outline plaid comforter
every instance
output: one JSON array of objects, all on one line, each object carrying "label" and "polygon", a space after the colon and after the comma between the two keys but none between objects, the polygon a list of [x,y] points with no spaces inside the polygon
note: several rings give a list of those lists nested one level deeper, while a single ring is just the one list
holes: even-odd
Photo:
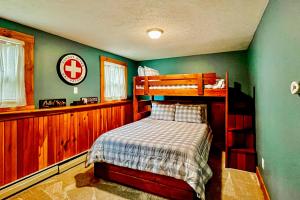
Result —
[{"label": "plaid comforter", "polygon": [[170,121],[157,120],[146,118],[141,120],[121,127],[110,131],[100,136],[95,142],[88,153],[86,165],[96,162],[104,162],[124,167],[155,173],[172,177],[186,181],[196,192],[201,199],[205,200],[205,185],[212,175],[212,172],[207,163],[212,136],[209,126],[205,124]]}]

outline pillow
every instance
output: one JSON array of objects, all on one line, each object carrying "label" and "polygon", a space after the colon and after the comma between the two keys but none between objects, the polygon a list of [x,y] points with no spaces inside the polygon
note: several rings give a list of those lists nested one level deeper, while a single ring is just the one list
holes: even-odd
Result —
[{"label": "pillow", "polygon": [[148,67],[144,66],[144,72],[145,76],[154,76],[159,75],[159,71]]},{"label": "pillow", "polygon": [[203,104],[201,105],[183,105],[177,104],[176,107],[175,117],[175,121],[183,122],[198,123],[206,123],[206,110],[207,106]]},{"label": "pillow", "polygon": [[138,76],[145,76],[145,71],[143,67],[141,66],[139,66],[138,69]]},{"label": "pillow", "polygon": [[152,103],[152,109],[150,117],[152,119],[163,120],[170,121],[174,121],[175,113],[175,104],[162,104]]},{"label": "pillow", "polygon": [[201,108],[202,113],[201,114],[202,119],[202,123],[207,123],[207,105],[205,104],[199,104],[199,105]]}]

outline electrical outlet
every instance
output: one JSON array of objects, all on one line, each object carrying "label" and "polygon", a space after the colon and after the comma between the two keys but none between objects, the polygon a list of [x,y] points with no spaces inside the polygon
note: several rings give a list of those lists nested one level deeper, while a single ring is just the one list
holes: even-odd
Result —
[{"label": "electrical outlet", "polygon": [[262,158],[261,161],[262,169],[264,169],[264,158]]},{"label": "electrical outlet", "polygon": [[74,87],[74,94],[78,94],[78,87]]}]

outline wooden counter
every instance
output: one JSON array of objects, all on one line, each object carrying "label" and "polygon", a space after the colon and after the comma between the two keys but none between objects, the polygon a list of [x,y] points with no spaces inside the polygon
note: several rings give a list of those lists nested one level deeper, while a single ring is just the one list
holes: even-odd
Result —
[{"label": "wooden counter", "polygon": [[74,112],[85,111],[102,108],[115,106],[122,105],[130,104],[133,102],[130,100],[125,100],[123,101],[118,101],[102,103],[83,105],[73,106],[69,106],[53,108],[38,109],[26,110],[14,111],[4,112],[0,112],[0,121],[4,121],[8,120],[25,118],[30,117],[46,116],[58,114],[61,114],[69,112]]}]

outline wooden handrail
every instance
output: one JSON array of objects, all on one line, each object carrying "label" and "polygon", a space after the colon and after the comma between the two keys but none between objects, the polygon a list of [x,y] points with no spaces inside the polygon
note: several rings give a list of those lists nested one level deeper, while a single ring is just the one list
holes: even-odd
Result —
[{"label": "wooden handrail", "polygon": [[0,121],[12,120],[25,118],[32,117],[43,116],[47,116],[57,114],[61,114],[71,112],[85,111],[94,109],[99,108],[108,107],[113,105],[116,106],[132,103],[132,101],[130,100],[124,100],[120,101],[116,101],[101,103],[84,105],[74,106],[59,107],[55,108],[40,109],[26,110],[18,111],[4,112],[0,113]]},{"label": "wooden handrail", "polygon": [[135,79],[136,85],[143,85],[147,84],[148,86],[163,85],[178,85],[183,84],[187,85],[198,84],[200,75],[202,78],[202,85],[207,84],[215,84],[218,77],[217,77],[216,73],[197,73],[195,74],[172,74],[168,75],[148,76],[136,76]]}]

